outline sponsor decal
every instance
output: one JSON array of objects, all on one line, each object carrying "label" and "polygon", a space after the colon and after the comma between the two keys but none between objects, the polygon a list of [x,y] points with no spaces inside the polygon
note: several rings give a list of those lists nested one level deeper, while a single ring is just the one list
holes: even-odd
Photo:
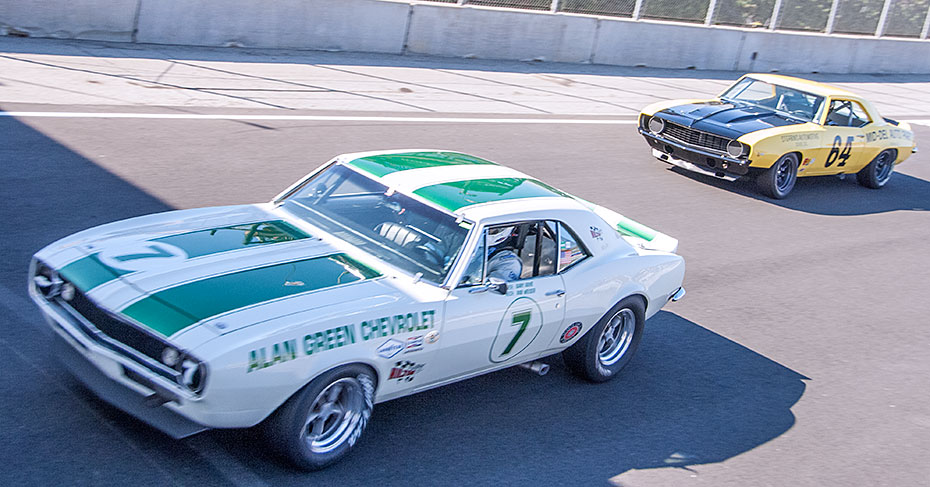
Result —
[{"label": "sponsor decal", "polygon": [[785,143],[794,142],[819,141],[820,139],[819,134],[811,133],[804,134],[791,134],[781,135],[781,142]]},{"label": "sponsor decal", "polygon": [[424,364],[419,364],[404,360],[396,362],[394,367],[390,370],[389,380],[396,380],[399,382],[411,382],[415,377],[416,373],[420,371],[423,368]]},{"label": "sponsor decal", "polygon": [[392,358],[398,354],[402,349],[403,351],[405,347],[404,343],[394,339],[390,339],[378,347],[377,351],[379,356],[387,359]]},{"label": "sponsor decal", "polygon": [[592,238],[594,238],[598,240],[603,240],[602,234],[601,230],[597,227],[593,226],[590,226],[589,228]]},{"label": "sponsor decal", "polygon": [[398,334],[424,330],[434,328],[434,324],[435,310],[425,310],[425,311],[382,317],[375,319],[367,320],[360,322],[360,328],[362,340],[369,340],[384,337],[389,337]]},{"label": "sponsor decal", "polygon": [[534,294],[536,290],[533,282],[516,282],[508,286],[507,296],[517,296]]},{"label": "sponsor decal", "polygon": [[420,350],[422,350],[424,343],[424,336],[419,335],[417,336],[411,336],[406,339],[406,343],[404,349],[404,353],[408,353]]},{"label": "sponsor decal", "polygon": [[[300,356],[308,356],[352,344],[357,342],[355,326],[347,325],[307,334],[303,338],[301,343],[298,339],[288,340],[268,346],[255,349],[249,352],[248,363],[246,373],[267,368],[278,364],[296,359]],[[303,348],[298,347],[300,342]]]},{"label": "sponsor decal", "polygon": [[560,336],[560,343],[565,343],[571,340],[577,336],[580,332],[582,328],[582,322],[575,322],[570,325]]},{"label": "sponsor decal", "polygon": [[[246,373],[263,369],[304,356],[309,356],[362,341],[386,337],[401,333],[434,328],[435,309],[419,311],[355,323],[306,334],[301,338],[285,341],[254,349],[249,352]],[[402,351],[411,352],[421,349],[425,343],[435,343],[438,339],[438,331],[434,330],[424,335],[411,336],[404,341],[392,338],[384,342],[377,350],[378,355],[384,358],[392,358]]]},{"label": "sponsor decal", "polygon": [[871,131],[866,133],[866,142],[870,143],[872,142],[893,139],[902,139],[910,141],[913,137],[913,134],[908,131],[898,128],[889,128],[885,129],[880,129]]}]

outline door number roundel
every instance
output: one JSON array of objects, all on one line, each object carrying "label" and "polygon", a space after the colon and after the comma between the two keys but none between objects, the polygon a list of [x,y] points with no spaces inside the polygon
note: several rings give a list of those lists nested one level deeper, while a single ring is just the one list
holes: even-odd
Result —
[{"label": "door number roundel", "polygon": [[517,356],[522,352],[533,342],[540,332],[543,323],[541,309],[535,301],[527,297],[520,297],[512,302],[502,318],[492,345],[489,357],[490,361],[496,363],[504,362]]}]

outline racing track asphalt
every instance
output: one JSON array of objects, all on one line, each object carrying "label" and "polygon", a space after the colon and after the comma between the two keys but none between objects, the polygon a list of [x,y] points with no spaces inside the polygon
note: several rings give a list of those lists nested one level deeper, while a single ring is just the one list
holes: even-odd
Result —
[{"label": "racing track asphalt", "polygon": [[[0,349],[5,367],[0,377],[0,485],[549,485],[872,485],[928,485],[930,444],[930,407],[926,399],[930,361],[926,278],[930,273],[930,156],[920,152],[902,166],[886,188],[877,192],[834,177],[801,180],[789,200],[775,201],[758,196],[747,182],[726,183],[673,170],[653,158],[631,125],[403,123],[397,122],[5,118],[0,118],[0,218],[7,223],[0,237]],[[253,431],[214,431],[180,441],[171,440],[95,399],[60,367],[46,349],[51,338],[25,291],[27,259],[39,247],[79,229],[121,218],[168,209],[262,201],[334,154],[361,150],[434,146],[472,153],[513,166],[565,190],[617,210],[679,239],[687,262],[686,297],[649,321],[639,353],[621,377],[603,385],[590,385],[569,377],[557,356],[547,377],[510,369],[378,406],[362,442],[346,461],[318,474],[299,473],[272,457]],[[49,110],[48,106],[4,103],[3,111]],[[83,112],[107,107],[55,106],[55,110]],[[197,113],[253,113],[245,109],[203,109]],[[930,127],[917,126],[917,141],[930,141]]]}]

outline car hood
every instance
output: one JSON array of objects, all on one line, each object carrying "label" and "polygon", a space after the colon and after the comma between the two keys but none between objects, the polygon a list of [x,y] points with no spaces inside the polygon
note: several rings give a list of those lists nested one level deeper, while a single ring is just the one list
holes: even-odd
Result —
[{"label": "car hood", "polygon": [[90,229],[50,245],[35,257],[54,269],[96,305],[166,338],[175,338],[209,322],[214,334],[223,334],[256,322],[256,316],[244,321],[232,316],[245,310],[260,309],[264,320],[289,312],[289,301],[300,300],[302,310],[370,296],[390,295],[392,290],[376,283],[381,273],[299,225],[274,212],[270,205],[240,206],[174,211],[127,220]]},{"label": "car hood", "polygon": [[773,110],[753,105],[720,101],[713,101],[689,103],[665,109],[658,112],[662,117],[672,122],[701,131],[717,134],[728,138],[735,139],[747,133],[770,128],[805,123],[800,120],[784,116]]}]

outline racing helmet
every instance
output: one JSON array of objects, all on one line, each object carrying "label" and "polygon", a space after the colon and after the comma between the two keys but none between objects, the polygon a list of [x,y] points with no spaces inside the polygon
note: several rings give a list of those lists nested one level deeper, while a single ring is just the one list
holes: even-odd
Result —
[{"label": "racing helmet", "polygon": [[495,247],[510,237],[515,226],[508,226],[506,227],[497,227],[488,229],[486,239],[486,244],[488,248]]}]

